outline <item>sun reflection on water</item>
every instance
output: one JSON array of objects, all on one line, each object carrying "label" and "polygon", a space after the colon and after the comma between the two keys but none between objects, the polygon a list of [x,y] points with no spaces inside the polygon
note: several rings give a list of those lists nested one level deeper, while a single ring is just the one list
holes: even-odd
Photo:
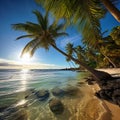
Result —
[{"label": "sun reflection on water", "polygon": [[26,87],[28,75],[29,69],[22,69],[21,74],[21,82],[22,86],[21,87],[21,91],[27,90],[26,89]]},{"label": "sun reflection on water", "polygon": [[23,100],[19,101],[16,105],[16,106],[20,106],[25,104],[27,101],[28,100]]}]

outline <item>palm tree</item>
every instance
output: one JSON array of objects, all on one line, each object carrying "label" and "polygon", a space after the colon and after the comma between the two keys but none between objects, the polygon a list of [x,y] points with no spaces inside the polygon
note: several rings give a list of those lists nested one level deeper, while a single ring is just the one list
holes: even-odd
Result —
[{"label": "palm tree", "polygon": [[[65,46],[66,50],[66,53],[67,51],[68,57],[66,59],[67,61],[71,61],[70,55],[71,56],[73,56],[74,52],[74,48],[73,44],[69,43]],[[75,56],[74,55],[74,57],[75,57]]]},{"label": "palm tree", "polygon": [[[106,40],[110,38],[109,37],[105,37],[101,40],[99,40],[99,41],[96,48],[95,49],[99,51],[97,52],[100,52],[109,63],[115,68],[117,67],[114,62],[110,59],[110,56],[109,58],[107,54],[109,53],[106,52],[107,48],[107,46],[111,43]],[[106,43],[106,41],[107,41],[107,42]]]},{"label": "palm tree", "polygon": [[37,17],[38,24],[30,22],[14,24],[12,25],[13,27],[13,29],[23,31],[27,33],[26,35],[21,36],[16,39],[16,40],[20,40],[18,39],[29,37],[27,38],[32,38],[32,39],[24,48],[22,52],[21,57],[24,53],[29,52],[32,57],[34,53],[38,48],[46,48],[44,49],[49,50],[49,47],[52,46],[55,48],[56,48],[55,38],[59,37],[60,36],[64,36],[68,35],[68,34],[64,32],[60,32],[64,25],[63,24],[55,25],[55,21],[53,24],[49,25],[48,20],[48,14],[47,12],[45,16],[41,16],[43,15],[38,11],[37,10],[33,12]]},{"label": "palm tree", "polygon": [[116,44],[120,46],[120,26],[117,26],[113,28],[110,34],[110,35],[115,42]]},{"label": "palm tree", "polygon": [[115,2],[119,0],[111,0],[113,1],[107,0],[101,0],[101,1],[107,9],[119,23],[120,21],[120,11],[116,8],[112,2]]},{"label": "palm tree", "polygon": [[65,19],[67,25],[72,24],[72,23],[77,25],[78,29],[82,34],[83,38],[83,42],[84,41],[88,44],[93,45],[91,46],[96,46],[98,39],[101,39],[101,35],[100,31],[101,31],[99,20],[99,19],[103,17],[106,11],[101,4],[99,0],[35,0],[39,3],[43,5],[47,11],[51,11],[52,13],[56,18],[58,21],[61,18]]},{"label": "palm tree", "polygon": [[69,58],[76,63],[80,64],[82,66],[88,70],[88,71],[92,73],[95,78],[99,80],[102,79],[103,79],[107,77],[112,77],[107,73],[105,73],[97,71],[91,68],[84,63],[77,59],[72,56],[69,56],[68,54],[61,50],[56,46],[56,41],[55,43],[56,38],[57,38],[64,35],[68,35],[68,34],[64,32],[60,32],[63,27],[63,24],[60,24],[58,25],[53,22],[51,25],[49,25],[48,14],[47,12],[45,16],[41,16],[43,15],[38,11],[34,11],[33,13],[37,16],[38,24],[30,22],[23,23],[13,24],[13,29],[23,31],[27,33],[26,35],[23,35],[17,38],[18,41],[19,39],[28,37],[32,39],[24,48],[21,55],[22,55],[27,52],[30,52],[31,56],[33,55],[38,48],[43,48],[49,50],[50,45],[51,46],[55,49],[62,54],[67,57],[71,57]]},{"label": "palm tree", "polygon": [[[97,1],[99,0],[73,0],[75,1],[65,0],[66,1],[62,0],[57,0],[59,1],[55,0],[57,1],[53,0],[34,0],[38,3],[42,4],[47,10],[50,9],[56,14],[54,9],[56,9],[53,7],[57,6],[55,7],[58,8],[62,10],[62,9],[66,12],[65,14],[61,11],[57,14],[61,14],[61,16],[66,15],[64,16],[70,17],[72,14],[72,9],[75,10],[74,12],[76,15],[76,11],[80,18],[81,14],[80,13],[78,14],[79,11],[78,7],[82,9],[84,8],[82,7],[86,7],[87,7],[87,3],[90,7],[89,8],[94,12],[92,13],[96,12],[97,16],[98,14],[98,17],[101,11],[98,11],[102,8],[105,9],[107,9],[119,23],[120,21],[120,11],[115,7],[115,3],[119,1],[120,0],[103,0]],[[99,5],[102,3],[104,6],[103,8],[103,6]],[[101,3],[99,2],[101,1],[102,2]],[[100,9],[100,6],[102,7]],[[85,13],[85,11],[82,12]],[[83,9],[85,9],[87,8],[85,8]],[[59,8],[60,7],[62,8]],[[73,8],[74,7],[76,8]]]}]

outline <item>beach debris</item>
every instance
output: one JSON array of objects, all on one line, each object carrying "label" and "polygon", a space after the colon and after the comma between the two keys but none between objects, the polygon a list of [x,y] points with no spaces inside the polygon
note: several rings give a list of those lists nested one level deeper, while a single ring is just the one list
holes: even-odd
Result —
[{"label": "beach debris", "polygon": [[52,98],[49,102],[49,107],[51,111],[55,114],[62,114],[64,110],[64,107],[62,103],[59,99],[55,98]]},{"label": "beach debris", "polygon": [[40,99],[38,100],[43,101],[49,98],[49,91],[47,90],[40,90],[35,93],[35,95]]}]

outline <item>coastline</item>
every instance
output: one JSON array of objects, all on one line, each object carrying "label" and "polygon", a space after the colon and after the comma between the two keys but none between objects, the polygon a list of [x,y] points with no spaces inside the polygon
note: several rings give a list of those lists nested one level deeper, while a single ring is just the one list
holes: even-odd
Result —
[{"label": "coastline", "polygon": [[[99,99],[101,101],[101,105],[104,109],[103,113],[102,113],[100,118],[99,116],[99,120],[118,120],[119,118],[120,111],[120,107],[119,106],[109,102],[108,101]],[[112,75],[113,76],[120,76],[120,68],[108,68],[110,69],[106,68],[108,69],[98,69],[98,70],[106,72]],[[94,93],[100,90],[100,89],[99,85],[96,83],[92,85],[89,86],[93,89],[93,94],[96,94]]]}]

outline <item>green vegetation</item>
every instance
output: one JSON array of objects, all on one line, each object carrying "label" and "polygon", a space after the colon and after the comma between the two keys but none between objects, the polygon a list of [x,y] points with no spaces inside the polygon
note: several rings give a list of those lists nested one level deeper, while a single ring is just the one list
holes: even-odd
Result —
[{"label": "green vegetation", "polygon": [[[17,38],[17,40],[22,38],[29,37],[32,39],[25,47],[22,52],[22,55],[27,52],[30,52],[31,56],[33,55],[35,51],[39,48],[43,48],[47,50],[49,50],[50,45],[51,46],[57,50],[59,52],[65,56],[67,61],[73,61],[74,63],[79,65],[79,66],[84,68],[91,72],[93,76],[97,79],[101,79],[109,77],[112,77],[107,73],[98,71],[93,68],[100,67],[119,67],[120,65],[119,63],[120,57],[119,58],[120,48],[118,39],[119,37],[119,27],[114,28],[111,33],[110,36],[104,37],[102,35],[99,20],[104,17],[106,11],[100,1],[96,0],[76,0],[72,1],[68,0],[37,0],[37,2],[41,3],[45,8],[47,12],[44,16],[38,11],[34,11],[34,13],[37,17],[38,23],[27,22],[25,23],[14,24],[13,27],[15,30],[19,30],[23,31],[27,33],[27,35],[21,36]],[[61,30],[71,24],[77,25],[79,30],[82,35],[83,39],[82,40],[84,47],[82,47],[79,45],[74,47],[74,45],[70,43],[69,42],[66,46],[66,52],[60,50],[56,44],[56,39],[61,36],[65,35],[66,36],[68,34],[62,31]],[[55,21],[51,24],[49,24],[48,12],[51,11],[55,17]],[[66,24],[57,24],[58,20],[60,19],[63,18]],[[101,0],[104,4],[105,6],[105,0]],[[117,34],[117,38],[116,37]]]}]

